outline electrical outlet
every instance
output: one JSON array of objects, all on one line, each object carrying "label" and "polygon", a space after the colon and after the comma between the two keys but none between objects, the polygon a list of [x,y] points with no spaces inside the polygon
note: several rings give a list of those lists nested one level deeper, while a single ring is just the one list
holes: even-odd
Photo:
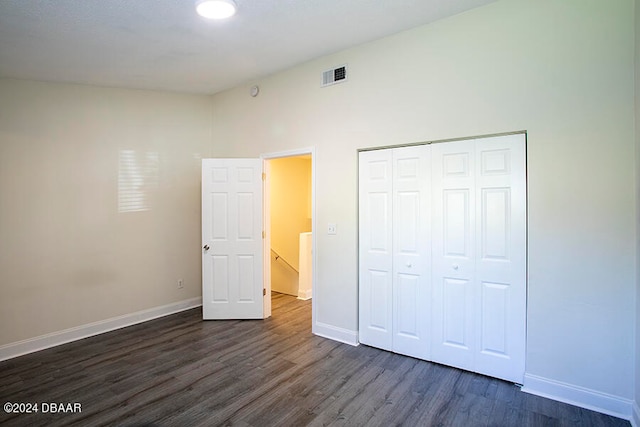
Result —
[{"label": "electrical outlet", "polygon": [[334,223],[328,223],[327,232],[327,234],[332,235],[336,235],[337,233],[337,225]]},{"label": "electrical outlet", "polygon": [[177,285],[178,289],[182,289],[184,286],[183,280],[181,279],[180,278],[177,282]]}]

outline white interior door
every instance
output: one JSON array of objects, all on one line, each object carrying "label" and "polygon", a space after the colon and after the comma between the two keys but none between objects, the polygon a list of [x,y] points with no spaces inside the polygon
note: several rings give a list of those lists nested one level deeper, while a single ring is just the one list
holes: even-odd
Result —
[{"label": "white interior door", "polygon": [[262,159],[202,159],[202,211],[203,319],[260,319],[264,317],[263,304],[263,234],[263,206]]},{"label": "white interior door", "polygon": [[429,181],[429,146],[416,146],[360,153],[359,166],[360,191],[359,195],[361,231],[359,245],[360,267],[360,329],[360,342],[404,354],[425,359],[429,357],[430,300]]},{"label": "white interior door", "polygon": [[393,283],[392,287],[393,297],[393,351],[419,358],[430,359],[431,275],[430,214],[430,145],[417,146],[392,149],[393,167],[393,242],[392,246],[393,258]]},{"label": "white interior door", "polygon": [[475,144],[472,140],[432,144],[433,229],[432,242],[433,325],[432,346],[433,360],[442,363],[474,371],[475,335],[474,304],[477,298],[475,280],[475,193],[474,189],[475,161]]},{"label": "white interior door", "polygon": [[479,298],[476,303],[476,340],[477,344],[476,371],[522,384],[525,367],[526,326],[526,172],[525,135],[519,134],[490,138],[478,139],[476,145],[476,215],[477,221],[476,254],[476,276]]},{"label": "white interior door", "polygon": [[392,287],[393,283],[392,220],[392,150],[380,150],[376,151],[361,152],[359,158],[359,221],[360,225],[359,248],[359,342],[388,350],[393,350],[393,329],[392,314],[393,298]]},{"label": "white interior door", "polygon": [[438,144],[434,144],[432,153],[433,219],[433,331],[432,352],[434,361],[478,372],[518,383],[523,383],[525,356],[526,319],[526,228],[525,135],[520,134]]}]

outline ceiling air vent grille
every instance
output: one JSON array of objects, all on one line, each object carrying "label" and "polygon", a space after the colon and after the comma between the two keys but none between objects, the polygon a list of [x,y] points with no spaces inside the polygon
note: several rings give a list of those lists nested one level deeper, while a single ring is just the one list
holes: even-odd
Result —
[{"label": "ceiling air vent grille", "polygon": [[347,77],[347,68],[345,64],[336,68],[325,71],[322,74],[322,87],[328,86],[346,81]]}]

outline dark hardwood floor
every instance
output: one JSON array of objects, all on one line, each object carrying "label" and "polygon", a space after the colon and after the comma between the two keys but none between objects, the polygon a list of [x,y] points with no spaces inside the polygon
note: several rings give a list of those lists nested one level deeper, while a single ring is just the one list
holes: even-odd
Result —
[{"label": "dark hardwood floor", "polygon": [[[0,402],[39,403],[39,414],[0,414],[0,424],[10,426],[215,426],[219,425],[260,426],[350,425],[355,426],[630,426],[629,422],[521,392],[516,386],[502,381],[364,346],[354,347],[311,335],[311,302],[279,294],[273,294],[273,317],[264,321],[202,321],[200,308],[17,358],[0,363]],[[42,403],[80,403],[82,412],[54,413]]]}]

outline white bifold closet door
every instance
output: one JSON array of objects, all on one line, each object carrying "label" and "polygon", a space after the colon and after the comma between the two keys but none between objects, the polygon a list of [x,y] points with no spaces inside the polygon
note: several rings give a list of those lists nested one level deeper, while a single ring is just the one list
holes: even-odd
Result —
[{"label": "white bifold closet door", "polygon": [[520,383],[524,374],[526,310],[526,232],[525,135],[520,134],[409,147],[360,152],[360,185],[359,206],[360,224],[360,342],[400,353],[457,367]]},{"label": "white bifold closet door", "polygon": [[416,146],[385,150],[360,152],[359,182],[360,264],[359,269],[360,283],[359,306],[360,342],[388,350],[424,359],[429,358],[429,328],[430,314],[427,308],[429,304],[430,244],[428,213],[429,169],[429,146]]}]

